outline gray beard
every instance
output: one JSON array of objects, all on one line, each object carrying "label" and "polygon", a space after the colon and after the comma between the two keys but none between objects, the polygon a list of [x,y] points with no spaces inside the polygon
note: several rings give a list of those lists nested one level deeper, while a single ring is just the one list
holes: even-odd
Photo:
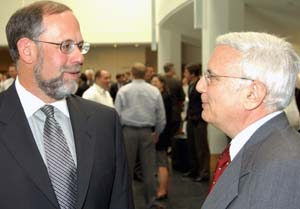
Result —
[{"label": "gray beard", "polygon": [[34,71],[35,79],[40,89],[48,96],[56,100],[60,100],[63,99],[68,96],[75,93],[78,87],[78,84],[76,80],[64,81],[63,76],[65,71],[70,71],[75,69],[79,71],[80,65],[72,67],[62,67],[60,70],[60,75],[56,77],[49,80],[44,80],[42,77],[41,72],[43,67],[44,61],[44,59],[43,54],[40,53],[38,58],[38,62],[34,67]]}]

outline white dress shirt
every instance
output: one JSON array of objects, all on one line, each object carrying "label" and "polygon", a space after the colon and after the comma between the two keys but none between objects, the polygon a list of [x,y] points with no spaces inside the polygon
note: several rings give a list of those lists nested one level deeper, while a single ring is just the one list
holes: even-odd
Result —
[{"label": "white dress shirt", "polygon": [[[45,114],[39,109],[47,104],[44,102],[30,92],[25,89],[20,83],[17,76],[17,78],[15,83],[16,87],[17,93],[19,97],[27,119],[29,123],[34,139],[45,164],[47,165],[46,157],[44,148],[43,137],[43,131],[46,118]],[[77,165],[76,151],[75,146],[73,133],[68,109],[67,104],[65,99],[49,104],[55,107],[54,112],[55,118],[61,127],[65,136],[69,149],[70,149],[71,155],[74,161],[75,165]]]},{"label": "white dress shirt", "polygon": [[110,94],[107,90],[104,89],[100,86],[95,83],[90,87],[83,93],[82,98],[83,98],[97,102],[107,106],[115,108],[114,107],[113,100]]},{"label": "white dress shirt", "polygon": [[234,137],[231,142],[230,149],[230,154],[231,162],[234,158],[246,143],[258,128],[277,115],[283,112],[281,111],[276,111],[260,119],[249,126]]}]

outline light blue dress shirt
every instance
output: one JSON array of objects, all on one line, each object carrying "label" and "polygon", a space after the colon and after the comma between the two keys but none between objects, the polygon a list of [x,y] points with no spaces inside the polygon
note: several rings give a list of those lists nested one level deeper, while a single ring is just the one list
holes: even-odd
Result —
[{"label": "light blue dress shirt", "polygon": [[[20,83],[17,76],[17,78],[15,83],[17,92],[24,110],[25,114],[30,126],[36,144],[46,166],[47,164],[46,157],[44,148],[43,137],[43,131],[44,125],[46,118],[45,114],[39,109],[45,105],[47,105],[43,101],[25,89]],[[54,114],[55,118],[61,127],[65,136],[72,157],[76,166],[77,166],[76,150],[75,147],[73,132],[72,128],[68,109],[67,104],[65,99],[64,99],[50,104],[50,105],[54,106]]]},{"label": "light blue dress shirt", "polygon": [[164,128],[166,123],[165,112],[164,106],[161,94],[157,88],[147,83],[143,80],[137,79],[119,89],[116,98],[115,103],[115,107],[120,116],[122,125],[137,127],[155,127],[155,132],[160,133],[162,132]]}]

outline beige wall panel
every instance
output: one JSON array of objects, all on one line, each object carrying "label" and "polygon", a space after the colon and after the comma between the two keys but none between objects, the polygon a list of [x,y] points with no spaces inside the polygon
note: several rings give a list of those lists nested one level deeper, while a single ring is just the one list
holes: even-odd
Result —
[{"label": "beige wall panel", "polygon": [[119,46],[115,48],[112,46],[92,46],[90,51],[85,57],[85,61],[82,70],[89,68],[93,68],[94,70],[101,69],[105,69],[112,73],[112,80],[115,80],[115,73],[128,71],[134,62],[140,62],[145,63],[145,47],[143,46],[136,47],[132,46]]},{"label": "beige wall panel", "polygon": [[186,43],[183,43],[182,46],[182,64],[188,64],[197,63],[201,63],[202,59],[201,53],[202,55],[202,50],[201,46],[197,46]]}]

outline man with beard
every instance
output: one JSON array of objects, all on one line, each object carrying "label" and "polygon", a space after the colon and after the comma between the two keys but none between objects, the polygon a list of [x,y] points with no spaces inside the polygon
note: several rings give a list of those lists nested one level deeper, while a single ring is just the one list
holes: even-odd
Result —
[{"label": "man with beard", "polygon": [[12,15],[6,27],[6,32],[10,54],[17,67],[18,75],[14,85],[0,95],[0,173],[0,208],[37,209],[45,208],[50,209],[121,209],[133,209],[131,185],[128,175],[128,170],[118,115],[113,109],[91,101],[85,100],[73,95],[77,88],[76,80],[84,60],[83,54],[87,53],[90,45],[82,40],[79,24],[71,9],[62,4],[49,1],[39,1],[20,9]]}]

